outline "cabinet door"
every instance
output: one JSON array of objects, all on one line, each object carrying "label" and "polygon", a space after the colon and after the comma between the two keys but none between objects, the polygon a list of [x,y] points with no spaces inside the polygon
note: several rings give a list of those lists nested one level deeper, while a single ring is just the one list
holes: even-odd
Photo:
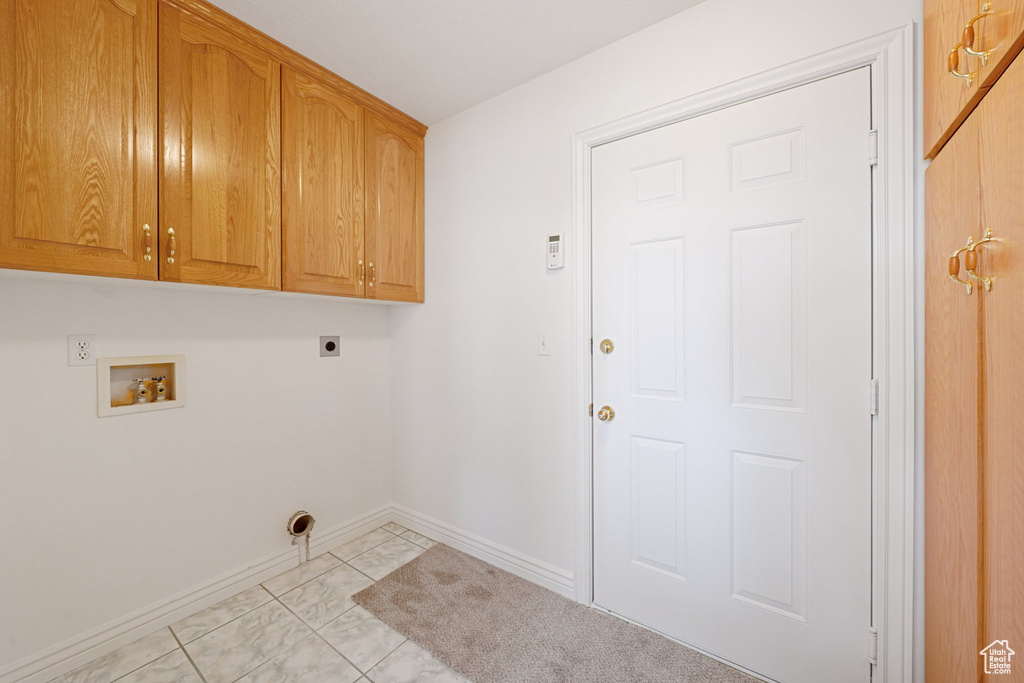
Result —
[{"label": "cabinet door", "polygon": [[160,192],[161,280],[255,288],[280,289],[281,274],[280,101],[280,64],[259,47],[169,5],[160,4],[160,105],[163,158]]},{"label": "cabinet door", "polygon": [[[155,0],[78,0],[74,1],[0,0],[0,194],[0,267],[148,279],[156,279],[156,76],[157,40]],[[143,225],[151,225],[153,253],[149,261],[144,260],[146,239]]]},{"label": "cabinet door", "polygon": [[[925,462],[925,630],[926,680],[933,683],[977,681],[980,673],[979,636],[980,485],[981,457],[977,439],[979,395],[978,368],[980,299],[976,286],[969,296],[965,287],[950,280],[948,264],[952,252],[965,245],[969,235],[979,238],[977,228],[980,218],[978,136],[975,117],[970,117],[927,169],[926,199]],[[966,255],[960,254],[959,278],[971,280],[964,270]]]},{"label": "cabinet door", "polygon": [[424,174],[423,139],[382,117],[365,111],[365,154],[367,201],[366,222],[366,255],[368,274],[366,297],[371,298],[404,301],[422,302],[424,295],[424,258],[423,203]]},{"label": "cabinet door", "polygon": [[[1024,418],[1024,268],[1024,136],[1024,56],[1015,61],[991,90],[971,119],[979,118],[981,161],[982,227],[991,228],[994,240],[979,245],[979,275],[994,277],[990,292],[981,287],[983,319],[983,417],[981,426],[984,455],[984,515],[983,532],[985,547],[983,592],[985,605],[982,639],[984,646],[995,640],[1009,640],[1011,647],[1024,642]],[[1017,660],[1012,667],[1019,672]]]},{"label": "cabinet door", "polygon": [[[924,79],[925,97],[924,120],[924,148],[928,158],[933,158],[984,94],[980,79],[974,78],[969,85],[965,79],[954,77],[949,71],[950,50],[962,40],[964,27],[977,14],[979,0],[924,0]],[[958,71],[964,73],[976,71],[979,65],[977,58],[970,57],[960,50]]]},{"label": "cabinet door", "polygon": [[363,141],[362,110],[358,105],[319,81],[284,66],[283,73],[283,198],[284,290],[289,291],[363,297],[365,277],[363,254]]}]

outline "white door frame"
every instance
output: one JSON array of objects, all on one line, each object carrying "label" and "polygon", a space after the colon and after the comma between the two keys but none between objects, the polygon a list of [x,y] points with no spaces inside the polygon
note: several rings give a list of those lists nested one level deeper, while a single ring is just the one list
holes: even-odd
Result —
[{"label": "white door frame", "polygon": [[[591,149],[596,146],[862,67],[871,66],[872,127],[877,130],[877,160],[872,179],[873,205],[873,368],[879,384],[879,411],[873,420],[872,505],[872,621],[877,633],[876,681],[911,681],[913,659],[913,578],[915,416],[914,233],[913,24],[908,25],[742,79],[573,135],[573,219],[570,246],[574,263],[572,352],[573,372],[573,432],[576,534],[574,589],[576,601],[590,606],[593,601],[593,468],[592,420],[586,409],[592,397],[591,307]],[[870,645],[869,634],[865,632],[865,656]],[[865,381],[865,410],[870,398]],[[869,153],[869,140],[865,138],[865,158]]]}]

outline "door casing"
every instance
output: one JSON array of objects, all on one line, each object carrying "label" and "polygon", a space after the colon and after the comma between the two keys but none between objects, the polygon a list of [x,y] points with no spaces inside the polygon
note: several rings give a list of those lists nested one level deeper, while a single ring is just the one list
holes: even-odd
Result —
[{"label": "door casing", "polygon": [[[873,681],[912,681],[914,620],[914,478],[917,445],[916,422],[915,358],[917,354],[915,288],[919,278],[915,265],[915,154],[914,149],[913,24],[907,25],[590,129],[573,135],[573,222],[568,243],[574,275],[572,285],[573,441],[576,525],[576,545],[573,588],[577,602],[593,605],[593,462],[592,421],[587,406],[592,403],[591,248],[591,151],[593,147],[862,67],[871,66],[872,126],[877,132],[877,152],[865,141],[865,157],[874,152],[877,158],[872,175],[872,323],[873,369],[879,385],[878,408],[872,427],[872,624],[877,633]],[[865,658],[869,657],[871,637],[865,633]],[[871,398],[865,385],[865,409]]]}]

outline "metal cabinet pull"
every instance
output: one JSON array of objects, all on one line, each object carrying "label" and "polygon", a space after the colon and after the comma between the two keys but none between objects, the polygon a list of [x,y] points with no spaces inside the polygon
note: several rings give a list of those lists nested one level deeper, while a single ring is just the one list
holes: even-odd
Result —
[{"label": "metal cabinet pull", "polygon": [[152,240],[151,229],[148,224],[143,224],[143,230],[144,234],[143,239],[144,254],[142,259],[146,262],[152,261]]},{"label": "metal cabinet pull", "polygon": [[365,268],[364,263],[362,259],[358,260],[359,272],[359,278],[358,283],[361,287],[364,283],[365,279]]},{"label": "metal cabinet pull", "polygon": [[979,13],[965,26],[962,37],[962,43],[964,50],[967,54],[981,59],[982,66],[986,66],[992,51],[973,50],[976,38],[975,23],[985,17],[996,13],[991,8],[990,3],[986,2]]},{"label": "metal cabinet pull", "polygon": [[976,271],[978,265],[977,252],[978,248],[990,243],[1000,241],[992,235],[994,234],[991,227],[986,230],[985,236],[975,244],[969,251],[966,258],[966,271],[969,276],[983,283],[986,292],[991,291],[993,281],[997,276],[990,276],[978,275]]},{"label": "metal cabinet pull", "polygon": [[973,256],[973,250],[974,246],[973,237],[969,237],[966,246],[954,251],[949,260],[948,270],[949,276],[953,281],[964,286],[969,296],[973,293],[973,284],[969,281],[964,280],[959,277],[961,266],[960,254],[966,251]]},{"label": "metal cabinet pull", "polygon": [[949,73],[954,76],[965,80],[965,85],[969,88],[973,82],[975,73],[963,73],[959,72],[960,60],[960,50],[963,46],[963,42],[959,43],[950,51],[947,64]]},{"label": "metal cabinet pull", "polygon": [[168,228],[168,240],[167,244],[168,248],[167,264],[175,264],[176,243],[175,232],[173,228]]},{"label": "metal cabinet pull", "polygon": [[372,288],[375,283],[375,267],[373,262],[371,262],[367,265],[369,265],[370,273],[368,285]]}]

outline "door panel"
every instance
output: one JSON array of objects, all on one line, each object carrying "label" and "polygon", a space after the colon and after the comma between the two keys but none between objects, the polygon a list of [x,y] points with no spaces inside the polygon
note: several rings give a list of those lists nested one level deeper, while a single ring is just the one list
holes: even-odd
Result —
[{"label": "door panel", "polygon": [[[926,678],[930,681],[976,681],[979,675],[978,637],[979,487],[980,452],[978,446],[978,309],[980,302],[976,286],[969,296],[965,287],[950,280],[948,266],[951,253],[965,245],[970,234],[976,238],[979,220],[978,175],[979,169],[977,119],[972,115],[927,169],[926,222],[926,278],[925,513]],[[962,268],[958,277],[970,280]]]},{"label": "door panel", "polygon": [[[965,80],[951,75],[948,68],[950,50],[961,41],[964,27],[976,14],[982,0],[924,0],[924,84],[926,95],[926,105],[924,109],[924,147],[927,158],[933,158],[985,93],[981,79],[974,79],[969,86]],[[965,73],[976,70],[979,65],[978,59],[968,56],[960,49],[958,71]]]},{"label": "door panel", "polygon": [[284,261],[284,290],[360,297],[364,294],[365,266],[363,259],[363,129],[362,110],[358,105],[316,80],[286,67],[283,71]]},{"label": "door panel", "polygon": [[424,297],[423,168],[423,139],[371,112],[365,111],[366,207],[366,258],[369,271],[366,293],[367,298],[422,302]]},{"label": "door panel", "polygon": [[[164,158],[161,188],[161,280],[270,289],[280,289],[281,188],[279,166],[280,140],[280,63],[247,42],[167,5],[160,5],[161,57],[160,67],[161,113]],[[175,255],[171,255],[172,231]]]},{"label": "door panel", "polygon": [[870,76],[862,69],[598,147],[593,151],[593,333],[596,349],[605,337],[616,344],[611,354],[594,352],[594,406],[611,405],[617,415],[594,426],[595,601],[598,605],[780,681],[812,681],[867,681],[869,674],[866,646],[871,618],[871,423],[868,389],[871,376],[871,172],[865,151],[870,122]]},{"label": "door panel", "polygon": [[[982,616],[981,643],[986,646],[994,640],[1006,640],[1019,651],[1024,639],[1024,461],[1024,355],[1020,349],[1024,338],[1024,314],[1020,311],[1024,295],[1024,142],[1020,133],[1024,98],[1024,60],[1018,59],[994,86],[973,117],[979,119],[982,219],[977,231],[991,227],[995,241],[979,244],[979,276],[994,276],[991,292],[980,286],[983,316],[983,352],[981,365],[983,417],[980,427],[984,452],[982,535],[985,547],[983,585],[986,608]],[[1024,668],[1013,662],[1014,675],[1004,677],[1009,680],[1024,680]]]},{"label": "door panel", "polygon": [[75,2],[43,2],[24,0],[0,0],[0,111],[4,117],[0,134],[0,189],[6,197],[0,210],[0,267],[150,279],[156,279],[157,259],[144,260],[144,225],[150,224],[155,248],[157,208],[155,154],[156,69],[156,0],[82,0]]}]

